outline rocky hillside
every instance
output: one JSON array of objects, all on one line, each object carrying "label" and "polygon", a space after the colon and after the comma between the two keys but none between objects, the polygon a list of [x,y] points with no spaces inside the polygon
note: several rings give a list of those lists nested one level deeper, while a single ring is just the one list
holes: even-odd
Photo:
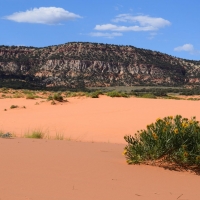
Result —
[{"label": "rocky hillside", "polygon": [[24,85],[31,84],[32,86],[43,87],[47,87],[62,86],[70,88],[76,88],[100,86],[116,86],[147,85],[180,86],[193,84],[197,85],[200,84],[200,61],[196,61],[186,60],[167,55],[162,53],[144,49],[137,48],[132,46],[122,46],[93,43],[79,43],[75,42],[61,45],[40,48],[17,46],[0,46],[0,84],[4,82],[10,83],[11,82],[19,83],[20,82]]}]

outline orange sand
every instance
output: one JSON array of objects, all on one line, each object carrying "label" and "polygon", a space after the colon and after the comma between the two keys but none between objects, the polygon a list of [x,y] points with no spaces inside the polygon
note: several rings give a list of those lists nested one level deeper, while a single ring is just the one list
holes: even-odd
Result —
[{"label": "orange sand", "polygon": [[[139,129],[145,128],[148,123],[154,122],[156,118],[171,115],[181,114],[185,117],[197,116],[198,121],[200,118],[199,110],[200,102],[196,101],[160,100],[129,98],[110,98],[104,96],[98,99],[83,98],[79,99],[75,98],[68,98],[69,102],[60,104],[54,106],[47,102],[40,103],[40,105],[34,105],[41,100],[9,99],[0,99],[0,129],[18,134],[24,134],[25,131],[37,128],[46,130],[50,136],[55,136],[56,132],[64,134],[65,137],[85,142],[49,140],[20,139],[0,139],[0,156],[1,160],[0,169],[0,200],[84,200],[121,200],[125,199],[158,200],[200,200],[200,191],[198,187],[200,183],[200,177],[189,173],[171,171],[156,167],[146,166],[142,165],[130,166],[126,164],[125,159],[122,153],[125,144],[123,136],[127,134],[133,134]],[[10,109],[10,105],[26,106],[26,109],[22,108]]]},{"label": "orange sand", "polygon": [[0,139],[0,156],[1,160],[0,181],[0,199],[3,200],[122,200],[126,199],[143,200],[200,200],[200,194],[199,188],[200,182],[200,177],[188,173],[169,171],[158,167],[131,165],[127,165],[124,158],[121,153],[124,146],[123,144],[95,143],[49,140],[17,139]]},{"label": "orange sand", "polygon": [[[196,116],[199,121],[200,119],[200,114],[199,110],[200,106],[200,102],[196,101],[176,100],[153,99],[131,98],[112,98],[104,96],[98,99],[86,98],[68,98],[69,102],[56,105],[51,105],[50,102],[44,102],[39,105],[35,105],[39,100],[13,99],[0,99],[0,129],[14,133],[17,135],[24,135],[25,132],[34,130],[35,129],[39,129],[47,133],[48,135],[53,137],[57,134],[63,135],[69,139],[81,141],[86,141],[118,143],[125,143],[123,137],[127,134],[134,134],[137,130],[145,128],[147,124],[154,122],[159,117],[161,118],[170,115],[180,114],[185,117],[191,118],[189,117]],[[9,109],[11,105],[25,106],[26,108]],[[7,112],[3,110],[7,108]]]}]

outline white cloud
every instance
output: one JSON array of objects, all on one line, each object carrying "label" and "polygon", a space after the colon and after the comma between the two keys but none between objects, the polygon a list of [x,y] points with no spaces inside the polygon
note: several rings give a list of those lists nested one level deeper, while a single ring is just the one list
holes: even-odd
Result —
[{"label": "white cloud", "polygon": [[191,44],[184,44],[184,45],[176,47],[175,49],[174,47],[174,51],[182,51],[193,52],[194,50],[194,46]]},{"label": "white cloud", "polygon": [[189,52],[190,54],[194,54],[198,55],[196,54],[200,55],[200,51],[196,50],[192,44],[184,44],[184,45],[176,47],[175,49],[174,47],[174,51],[180,52],[183,51]]},{"label": "white cloud", "polygon": [[151,27],[155,30],[158,30],[159,28],[163,28],[163,27],[171,25],[171,23],[169,21],[162,18],[158,18],[142,15],[137,16],[133,16],[129,14],[121,14],[119,15],[112,21],[117,22],[122,22],[137,23],[142,27]]},{"label": "white cloud", "polygon": [[171,23],[169,21],[162,18],[155,18],[147,16],[139,15],[141,16],[133,16],[129,14],[120,14],[122,15],[118,15],[114,20],[111,20],[116,23],[120,22],[129,23],[134,23],[134,25],[132,26],[126,26],[111,24],[96,25],[95,28],[95,30],[102,31],[117,31],[121,32],[130,31],[157,31],[157,30],[166,26],[169,26]]},{"label": "white cloud", "polygon": [[132,31],[155,31],[154,27],[150,26],[143,26],[145,27],[139,26],[119,26],[112,24],[105,24],[101,25],[97,25],[95,26],[95,30],[102,31],[117,31],[121,32]]},{"label": "white cloud", "polygon": [[115,33],[117,32],[109,33],[95,32],[93,32],[89,34],[90,36],[95,37],[100,37],[113,38],[117,36],[121,36],[124,34],[120,33]]},{"label": "white cloud", "polygon": [[76,14],[75,14],[63,9],[64,8],[52,7],[42,7],[38,8],[35,8],[31,10],[28,10],[24,12],[18,12],[11,14],[13,15],[5,16],[4,19],[5,19],[21,23],[23,22],[26,23],[32,23],[47,24],[51,25],[54,24],[58,24],[62,22],[63,21],[73,20],[77,18],[81,18],[82,17]]}]

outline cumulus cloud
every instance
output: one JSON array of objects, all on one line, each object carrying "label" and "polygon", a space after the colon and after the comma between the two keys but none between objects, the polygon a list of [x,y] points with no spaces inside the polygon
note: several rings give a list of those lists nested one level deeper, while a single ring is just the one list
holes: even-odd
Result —
[{"label": "cumulus cloud", "polygon": [[181,51],[190,52],[188,53],[193,54],[200,55],[200,51],[196,50],[192,44],[184,44],[184,45],[176,47],[175,49],[174,47],[174,51],[181,52]]},{"label": "cumulus cloud", "polygon": [[95,26],[95,30],[102,31],[116,31],[120,32],[129,31],[157,31],[157,30],[166,26],[169,26],[171,23],[169,21],[162,18],[157,18],[146,16],[141,16],[143,15],[137,16],[133,16],[129,14],[120,14],[122,15],[118,15],[114,20],[111,21],[118,23],[120,22],[129,23],[134,23],[134,25],[132,26],[125,26],[113,24],[109,24],[97,25]]},{"label": "cumulus cloud", "polygon": [[18,12],[11,14],[13,15],[5,16],[4,19],[5,19],[21,23],[30,23],[47,24],[51,25],[55,24],[59,24],[64,21],[74,20],[75,19],[80,18],[82,17],[78,15],[70,12],[62,8],[56,7],[39,7],[41,8],[36,8],[22,12]]},{"label": "cumulus cloud", "polygon": [[142,27],[151,27],[155,30],[156,30],[160,28],[164,28],[163,27],[171,25],[171,23],[169,21],[162,18],[151,17],[149,16],[141,15],[137,16],[133,16],[129,14],[121,14],[117,16],[116,17],[113,21],[116,22],[122,22],[137,23]]},{"label": "cumulus cloud", "polygon": [[100,37],[113,38],[117,36],[121,36],[124,34],[115,32],[109,33],[95,32],[93,32],[89,34],[90,36],[95,37]]},{"label": "cumulus cloud", "polygon": [[182,51],[193,52],[194,50],[194,46],[191,44],[184,44],[184,45],[176,47],[175,49],[174,47],[174,51]]}]

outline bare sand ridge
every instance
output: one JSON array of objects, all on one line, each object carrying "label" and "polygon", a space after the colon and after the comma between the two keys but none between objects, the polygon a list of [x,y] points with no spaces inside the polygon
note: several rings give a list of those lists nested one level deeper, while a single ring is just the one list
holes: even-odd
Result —
[{"label": "bare sand ridge", "polygon": [[[200,177],[189,173],[165,170],[161,168],[141,165],[127,165],[124,157],[122,153],[125,144],[123,136],[127,134],[133,134],[139,129],[145,128],[147,124],[154,122],[159,117],[180,114],[185,117],[196,116],[198,121],[200,119],[199,108],[200,104],[198,101],[139,99],[137,98],[110,98],[104,96],[98,99],[84,98],[69,98],[67,103],[58,104],[54,106],[47,102],[40,103],[41,100],[11,99],[0,99],[0,129],[6,131],[13,132],[18,135],[23,135],[25,131],[39,128],[48,131],[49,135],[54,136],[56,132],[64,134],[66,138],[71,137],[72,141],[44,140],[18,138],[12,139],[0,139],[0,156],[1,160],[0,169],[0,200],[6,200],[108,200],[136,199],[147,200],[200,200],[200,194],[199,187],[200,181]],[[10,105],[17,105],[20,107],[15,109],[10,109]],[[39,101],[39,105],[34,104]],[[80,141],[76,142],[72,139]]]}]

